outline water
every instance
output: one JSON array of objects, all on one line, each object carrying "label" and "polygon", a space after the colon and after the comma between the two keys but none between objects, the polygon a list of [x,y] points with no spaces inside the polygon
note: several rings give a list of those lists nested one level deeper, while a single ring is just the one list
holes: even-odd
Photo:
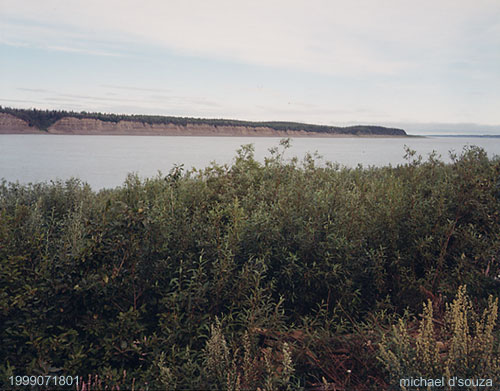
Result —
[{"label": "water", "polygon": [[[270,154],[268,150],[279,145],[280,138],[220,137],[170,137],[148,136],[89,136],[67,135],[0,135],[0,177],[12,182],[30,183],[77,177],[91,185],[93,189],[109,188],[122,185],[127,173],[136,173],[143,177],[151,177],[157,175],[159,171],[166,173],[176,164],[184,164],[185,168],[202,168],[214,161],[220,164],[232,162],[238,148],[245,144],[254,144],[256,158],[261,161]],[[359,164],[380,166],[404,163],[405,144],[426,158],[433,150],[442,156],[443,160],[449,161],[449,151],[460,153],[465,145],[476,145],[485,149],[489,156],[500,155],[500,138],[471,138],[429,137],[427,138],[295,138],[291,140],[292,146],[285,154],[285,158],[296,156],[302,159],[307,152],[313,153],[317,151],[325,161],[337,162],[343,165],[353,167]]]}]

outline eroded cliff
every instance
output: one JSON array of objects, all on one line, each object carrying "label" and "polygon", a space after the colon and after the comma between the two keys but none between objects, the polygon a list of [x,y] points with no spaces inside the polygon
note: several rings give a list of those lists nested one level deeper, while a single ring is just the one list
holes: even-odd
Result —
[{"label": "eroded cliff", "polygon": [[25,121],[10,114],[4,113],[0,113],[0,134],[30,134],[43,133],[38,128],[31,126]]},{"label": "eroded cliff", "polygon": [[354,126],[346,128],[286,122],[254,122],[231,120],[211,120],[153,116],[126,116],[99,114],[76,113],[39,111],[33,110],[9,109],[13,112],[0,112],[0,133],[7,134],[26,133],[93,135],[151,135],[174,136],[251,136],[274,137],[341,137],[364,136],[406,136],[405,130],[366,125]]}]

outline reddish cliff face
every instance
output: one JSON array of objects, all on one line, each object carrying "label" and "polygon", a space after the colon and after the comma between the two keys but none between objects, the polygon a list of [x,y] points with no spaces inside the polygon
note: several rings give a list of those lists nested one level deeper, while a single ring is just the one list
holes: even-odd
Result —
[{"label": "reddish cliff face", "polygon": [[353,137],[357,136],[378,137],[390,137],[407,135],[403,130],[374,127],[351,127],[352,133],[330,133],[299,130],[278,130],[263,126],[259,127],[231,125],[189,124],[185,125],[165,124],[150,124],[142,122],[124,120],[117,122],[105,121],[89,118],[64,117],[59,120],[49,127],[48,131],[43,131],[10,114],[0,112],[0,134],[64,134],[87,135],[150,135],[173,136],[232,136],[261,137]]},{"label": "reddish cliff face", "polygon": [[44,133],[35,127],[30,127],[27,122],[12,115],[5,113],[0,113],[0,134],[33,134]]},{"label": "reddish cliff face", "polygon": [[170,124],[150,124],[132,121],[107,122],[94,119],[80,119],[69,117],[64,117],[49,128],[49,133],[56,134],[84,134],[107,135],[154,135],[177,136],[271,136],[279,137],[296,136],[305,136],[309,134],[304,131],[278,131],[265,127],[225,126],[221,126],[190,124],[185,126]]},{"label": "reddish cliff face", "polygon": [[285,137],[292,136],[297,137],[310,135],[312,134],[304,131],[279,131],[266,127],[226,126],[215,126],[206,124],[190,124],[186,126],[170,124],[150,124],[133,121],[127,121],[111,122],[92,119],[81,119],[70,117],[63,118],[55,123],[47,131],[42,131],[35,127],[29,126],[27,122],[9,114],[0,113],[0,134],[64,134],[87,135],[152,135],[175,136],[244,136]]}]

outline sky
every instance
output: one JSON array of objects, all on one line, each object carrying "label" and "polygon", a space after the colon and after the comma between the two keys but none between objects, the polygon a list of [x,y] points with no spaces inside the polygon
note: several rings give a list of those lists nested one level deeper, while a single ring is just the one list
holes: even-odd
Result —
[{"label": "sky", "polygon": [[500,0],[254,0],[250,1],[228,0],[0,0],[0,106],[134,114],[149,114],[262,121],[279,120],[342,126],[357,124],[369,124],[401,127],[414,134],[449,133],[476,134],[500,134]]}]

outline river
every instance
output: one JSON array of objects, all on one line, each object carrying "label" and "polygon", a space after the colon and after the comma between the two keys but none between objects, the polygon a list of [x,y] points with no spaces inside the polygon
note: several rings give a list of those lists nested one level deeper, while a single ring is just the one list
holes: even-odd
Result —
[{"label": "river", "polygon": [[[171,137],[149,136],[90,136],[68,135],[0,135],[0,177],[8,181],[24,183],[48,181],[76,177],[90,184],[93,189],[111,188],[122,185],[128,173],[136,173],[143,178],[157,175],[159,171],[166,173],[175,165],[183,164],[185,168],[202,168],[214,161],[220,164],[229,164],[233,161],[237,149],[243,144],[253,144],[255,148],[255,157],[262,162],[266,156],[270,156],[269,149],[279,146],[280,138],[220,137]],[[286,151],[284,157],[289,158],[296,156],[301,160],[307,152],[313,153],[317,151],[322,157],[321,162],[329,161],[352,167],[359,165],[370,166],[396,165],[404,163],[405,145],[421,154],[424,159],[434,150],[446,161],[449,161],[449,151],[460,153],[466,145],[476,145],[485,149],[489,156],[500,155],[500,138],[444,137],[431,137],[421,138],[291,138],[291,148]]]}]

